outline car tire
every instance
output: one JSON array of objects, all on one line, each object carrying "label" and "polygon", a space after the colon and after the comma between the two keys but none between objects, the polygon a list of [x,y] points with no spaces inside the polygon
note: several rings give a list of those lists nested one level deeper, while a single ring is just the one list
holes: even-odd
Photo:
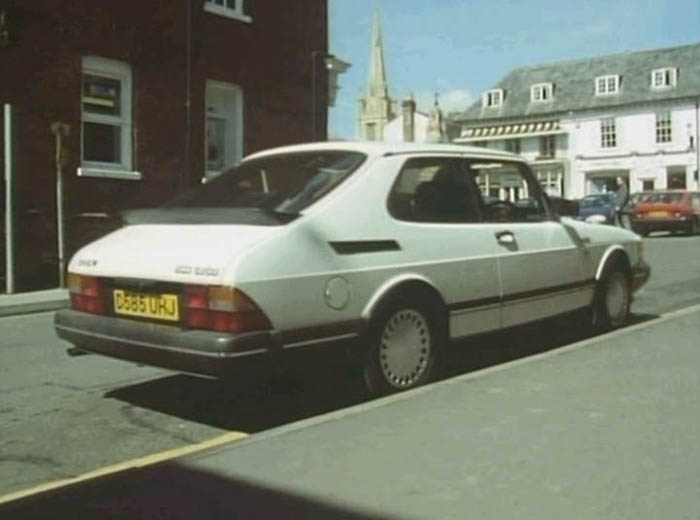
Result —
[{"label": "car tire", "polygon": [[419,296],[411,298],[406,296],[395,298],[381,306],[370,323],[366,337],[369,344],[368,354],[364,369],[364,379],[369,392],[374,396],[381,396],[415,388],[432,381],[437,372],[439,353],[446,339],[446,327],[442,326],[439,314]]},{"label": "car tire", "polygon": [[627,321],[630,312],[631,296],[630,279],[618,263],[605,269],[596,287],[592,307],[592,322],[594,330],[600,332],[610,330],[621,326]]},{"label": "car tire", "polygon": [[691,235],[695,235],[699,233],[700,231],[700,227],[698,223],[698,218],[696,217],[692,217],[688,228],[688,234]]}]

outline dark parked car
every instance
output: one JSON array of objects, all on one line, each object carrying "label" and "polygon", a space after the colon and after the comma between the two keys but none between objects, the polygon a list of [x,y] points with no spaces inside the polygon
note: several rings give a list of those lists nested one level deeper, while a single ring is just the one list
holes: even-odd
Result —
[{"label": "dark parked car", "polygon": [[616,208],[616,197],[614,193],[602,193],[600,194],[594,194],[585,196],[580,202],[579,206],[578,219],[591,223],[603,223],[610,224],[614,223]]},{"label": "dark parked car", "polygon": [[674,232],[683,231],[692,234],[700,233],[700,192],[694,192],[682,190],[669,190],[648,193],[642,196],[635,206],[632,216],[632,229],[639,234],[645,236],[654,231],[670,231]]}]

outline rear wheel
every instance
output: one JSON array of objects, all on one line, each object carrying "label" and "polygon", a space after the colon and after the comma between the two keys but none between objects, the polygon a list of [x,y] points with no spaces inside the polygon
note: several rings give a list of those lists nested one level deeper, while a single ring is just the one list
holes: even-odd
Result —
[{"label": "rear wheel", "polygon": [[379,396],[415,388],[432,380],[435,374],[439,351],[446,336],[444,328],[440,326],[437,313],[419,299],[400,297],[386,303],[372,320],[367,336],[370,346],[364,372],[365,380],[369,390],[374,395]]},{"label": "rear wheel", "polygon": [[688,234],[691,235],[695,235],[699,233],[700,231],[700,227],[698,223],[698,217],[694,216],[691,219],[688,229]]},{"label": "rear wheel", "polygon": [[619,327],[627,321],[630,312],[631,296],[630,285],[628,277],[620,265],[616,264],[604,272],[599,281],[595,293],[593,305],[593,325],[595,329],[603,331]]}]

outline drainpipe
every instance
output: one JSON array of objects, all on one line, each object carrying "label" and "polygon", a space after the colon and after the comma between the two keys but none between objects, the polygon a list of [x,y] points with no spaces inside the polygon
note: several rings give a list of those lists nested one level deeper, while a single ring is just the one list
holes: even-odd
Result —
[{"label": "drainpipe", "polygon": [[51,126],[51,131],[55,138],[56,187],[57,221],[57,247],[59,283],[59,287],[65,287],[65,249],[64,200],[63,173],[63,167],[65,159],[65,155],[63,147],[62,138],[68,136],[70,128],[66,123],[54,122]]},{"label": "drainpipe", "polygon": [[185,100],[186,118],[185,141],[185,167],[180,180],[180,185],[178,188],[183,189],[189,185],[188,173],[191,171],[191,129],[192,124],[191,109],[192,61],[192,5],[191,0],[187,0],[186,5],[187,12],[186,15],[186,57],[186,93]]},{"label": "drainpipe", "polygon": [[5,247],[6,257],[5,261],[6,285],[6,293],[10,294],[14,292],[14,246],[13,223],[13,200],[12,196],[13,186],[13,174],[12,167],[13,163],[12,148],[12,116],[11,105],[5,103],[3,107],[4,119],[4,138],[5,204]]},{"label": "drainpipe", "polygon": [[700,144],[698,141],[699,133],[700,113],[700,98],[697,98],[695,104],[695,131],[696,131],[694,144],[696,152],[696,159],[694,175],[694,179],[696,183],[696,189],[700,189]]}]

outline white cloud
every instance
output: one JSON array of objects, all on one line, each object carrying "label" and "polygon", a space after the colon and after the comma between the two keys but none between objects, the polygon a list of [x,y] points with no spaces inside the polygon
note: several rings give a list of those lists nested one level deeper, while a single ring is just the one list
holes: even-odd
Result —
[{"label": "white cloud", "polygon": [[447,114],[451,112],[460,112],[465,110],[473,103],[475,98],[469,90],[465,89],[453,89],[445,91],[438,92],[423,90],[414,92],[413,95],[419,111],[428,112],[433,105],[435,100],[435,94],[438,93],[438,100],[443,113]]}]

